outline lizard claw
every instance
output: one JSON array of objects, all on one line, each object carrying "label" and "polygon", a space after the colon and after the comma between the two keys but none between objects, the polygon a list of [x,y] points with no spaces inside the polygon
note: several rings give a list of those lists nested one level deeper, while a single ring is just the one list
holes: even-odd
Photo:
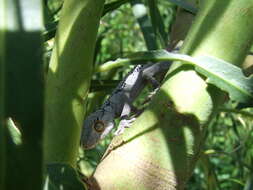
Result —
[{"label": "lizard claw", "polygon": [[151,92],[149,93],[148,98],[151,99],[152,99],[153,96],[159,91],[160,87],[161,86],[158,87]]},{"label": "lizard claw", "polygon": [[159,87],[157,88],[151,92],[149,93],[148,97],[144,100],[143,104],[145,104],[151,101],[153,97],[158,91],[160,88]]},{"label": "lizard claw", "polygon": [[115,136],[117,136],[123,133],[125,129],[125,128],[129,128],[131,125],[136,119],[137,118],[133,118],[129,119],[122,119],[119,124],[118,128],[114,133]]}]

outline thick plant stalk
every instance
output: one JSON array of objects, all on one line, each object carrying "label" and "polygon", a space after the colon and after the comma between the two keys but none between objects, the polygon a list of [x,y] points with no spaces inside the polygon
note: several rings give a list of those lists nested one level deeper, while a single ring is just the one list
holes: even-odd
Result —
[{"label": "thick plant stalk", "polygon": [[66,0],[64,3],[59,24],[59,27],[56,36],[55,43],[47,77],[47,81],[45,113],[46,112],[44,138],[45,136],[44,149],[45,159],[46,163],[59,162],[67,163],[75,167],[79,144],[80,132],[84,114],[83,103],[84,98],[86,98],[90,82],[92,70],[92,62],[96,38],[99,22],[103,8],[104,0]]},{"label": "thick plant stalk", "polygon": [[[206,84],[202,77],[192,70],[192,67],[182,65],[181,67],[174,68],[173,72],[169,73],[168,78],[161,88],[159,92],[154,98],[150,106],[135,122],[132,127],[121,136],[115,138],[109,148],[107,153],[97,168],[91,181],[93,182],[93,188],[105,190],[122,189],[126,190],[136,189],[140,190],[163,189],[183,189],[195,166],[196,161],[199,157],[203,143],[202,138],[206,127],[211,117],[219,105],[223,103],[224,97],[223,93],[216,88]],[[239,1],[235,0],[225,1],[218,1],[210,0],[205,2],[198,14],[196,20],[187,36],[182,52],[195,56],[206,54],[220,58],[235,64],[240,64],[243,60],[253,40],[252,32],[253,28],[253,23],[251,22],[253,15],[253,4],[251,0],[247,0]]]}]

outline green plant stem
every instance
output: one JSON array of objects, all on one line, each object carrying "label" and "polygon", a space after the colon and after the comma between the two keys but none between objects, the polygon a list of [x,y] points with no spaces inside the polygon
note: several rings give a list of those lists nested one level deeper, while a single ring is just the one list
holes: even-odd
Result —
[{"label": "green plant stem", "polygon": [[158,3],[154,0],[148,0],[147,2],[149,7],[149,11],[152,25],[155,35],[157,43],[158,45],[159,43],[160,47],[166,48],[167,47],[168,35],[166,33],[165,28],[162,17],[160,13],[159,9],[157,5]]},{"label": "green plant stem", "polygon": [[152,24],[149,17],[147,9],[144,3],[140,0],[133,0],[130,2],[132,9],[133,15],[134,15],[139,25],[141,30],[148,50],[153,50],[158,49],[158,45],[156,37],[155,32],[153,29]]},{"label": "green plant stem", "polygon": [[161,52],[161,54],[159,56],[155,57],[146,56],[146,57],[141,54],[146,52],[140,52],[140,56],[135,56],[131,58],[120,58],[114,61],[109,61],[99,66],[95,69],[95,72],[102,72],[109,71],[115,68],[124,66],[129,65],[136,64],[136,63],[152,61],[156,62],[165,61],[181,61],[185,63],[190,64],[194,66],[196,61],[191,57],[187,55],[183,54],[170,53],[165,51],[165,52],[159,50],[153,52]]},{"label": "green plant stem", "polygon": [[[207,85],[201,76],[192,70],[192,66],[178,66],[176,64],[172,70],[173,76],[168,75],[168,77],[146,111],[134,122],[133,126],[122,135],[114,139],[110,147],[109,152],[104,158],[95,171],[93,178],[96,182],[103,190],[112,189],[136,189],[140,190],[155,189],[184,189],[186,183],[191,175],[200,154],[203,143],[203,136],[207,125],[218,106],[222,104],[224,99],[224,94],[215,87]],[[206,54],[220,58],[232,63],[240,64],[243,60],[253,40],[253,23],[251,22],[253,15],[253,5],[251,0],[237,1],[239,0],[221,1],[217,1],[209,0],[204,3],[199,12],[194,23],[191,28],[181,52],[195,56]]]},{"label": "green plant stem", "polygon": [[233,109],[224,108],[220,108],[219,111],[223,112],[232,113],[239,114],[243,116],[253,118],[253,114],[248,111],[239,110]]},{"label": "green plant stem", "polygon": [[217,176],[215,172],[215,169],[207,154],[202,153],[199,160],[199,164],[202,169],[205,176],[205,182],[207,185],[207,189],[210,190],[215,189],[220,190],[220,187],[219,182]]},{"label": "green plant stem", "polygon": [[72,167],[76,167],[76,160],[79,146],[80,132],[84,115],[84,110],[83,101],[87,95],[92,72],[92,62],[97,32],[102,11],[103,10],[104,0],[67,0],[64,3],[56,36],[55,43],[48,73],[46,95],[46,101],[45,110],[46,116],[45,120],[44,143],[44,155],[46,163],[59,162],[69,163]]}]

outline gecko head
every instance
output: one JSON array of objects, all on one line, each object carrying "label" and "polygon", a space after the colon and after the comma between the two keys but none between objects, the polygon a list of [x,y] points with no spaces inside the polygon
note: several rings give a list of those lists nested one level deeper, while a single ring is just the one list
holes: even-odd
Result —
[{"label": "gecko head", "polygon": [[115,124],[114,123],[114,118],[112,115],[108,114],[104,114],[104,112],[100,110],[98,110],[87,117],[84,122],[81,134],[81,146],[85,149],[90,149],[95,147],[99,141],[103,139],[113,128]]}]

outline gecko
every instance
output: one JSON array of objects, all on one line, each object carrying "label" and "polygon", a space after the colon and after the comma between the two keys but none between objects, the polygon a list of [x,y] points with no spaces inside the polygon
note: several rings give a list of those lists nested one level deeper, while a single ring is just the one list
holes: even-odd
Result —
[{"label": "gecko", "polygon": [[117,86],[113,91],[109,97],[98,110],[92,113],[84,120],[82,128],[81,135],[80,145],[85,149],[90,149],[95,147],[98,143],[98,142],[108,135],[115,126],[115,122],[113,121],[117,118],[120,118],[120,122],[117,130],[114,135],[118,135],[123,132],[125,128],[129,127],[136,118],[130,118],[130,114],[136,109],[132,104],[144,88],[149,82],[156,90],[160,86],[160,82],[154,77],[158,75],[161,78],[163,78],[171,66],[171,62],[167,62],[163,62],[153,63],[148,63],[143,65],[139,64],[134,67],[123,79]]}]

